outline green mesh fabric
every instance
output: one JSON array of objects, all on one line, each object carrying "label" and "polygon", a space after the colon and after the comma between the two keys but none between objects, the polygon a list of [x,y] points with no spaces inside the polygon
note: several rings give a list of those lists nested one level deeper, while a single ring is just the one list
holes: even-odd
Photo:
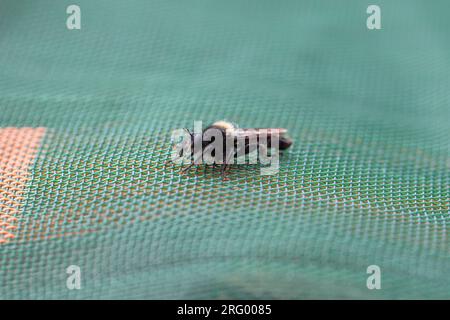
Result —
[{"label": "green mesh fabric", "polygon": [[[448,1],[377,1],[382,13],[382,30],[367,30],[367,1],[264,1],[258,0],[194,1],[75,1],[81,7],[81,30],[66,29],[66,9],[73,1],[0,1],[0,127],[42,127],[46,131],[31,169],[15,231],[16,237],[0,245],[0,298],[187,298],[191,299],[242,298],[360,298],[450,298],[450,243],[448,238],[450,185],[450,5]],[[258,166],[234,166],[226,182],[217,169],[202,166],[184,175],[170,161],[170,134],[173,129],[192,126],[195,119],[206,123],[225,118],[244,127],[286,127],[296,143],[282,158],[278,175],[260,176]],[[66,268],[72,264],[81,267],[81,290],[66,289]],[[381,290],[367,290],[367,266],[378,265],[381,270]]]}]

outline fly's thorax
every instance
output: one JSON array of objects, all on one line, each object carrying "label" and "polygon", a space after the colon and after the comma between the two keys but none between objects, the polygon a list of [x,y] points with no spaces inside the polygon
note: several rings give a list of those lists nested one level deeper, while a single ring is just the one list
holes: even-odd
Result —
[{"label": "fly's thorax", "polygon": [[217,121],[213,123],[210,127],[214,127],[224,131],[232,131],[238,127],[236,125],[232,123],[227,121],[221,120],[222,121]]}]

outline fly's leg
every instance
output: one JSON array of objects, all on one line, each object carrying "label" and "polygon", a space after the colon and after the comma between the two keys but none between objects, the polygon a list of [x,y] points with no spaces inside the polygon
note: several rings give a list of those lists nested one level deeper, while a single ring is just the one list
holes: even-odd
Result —
[{"label": "fly's leg", "polygon": [[194,164],[195,163],[192,163],[190,164],[186,167],[184,168],[179,172],[184,173],[185,173],[191,169]]},{"label": "fly's leg", "polygon": [[235,154],[235,150],[233,149],[228,152],[228,153],[225,157],[225,161],[222,166],[221,173],[223,181],[224,180],[229,180],[226,176],[227,173],[230,167],[229,166],[231,162],[232,164],[232,159],[233,159]]},{"label": "fly's leg", "polygon": [[228,165],[227,164],[223,164],[221,170],[221,174],[224,178],[226,172],[228,168]]},{"label": "fly's leg", "polygon": [[227,175],[228,172],[230,168],[230,165],[228,164],[223,164],[221,170],[221,174],[223,181],[227,181],[230,180]]},{"label": "fly's leg", "polygon": [[196,155],[194,153],[193,158],[194,158],[190,164],[186,167],[181,170],[181,173],[185,173],[191,169],[195,164],[199,164],[202,158],[203,154],[202,152],[201,152]]}]

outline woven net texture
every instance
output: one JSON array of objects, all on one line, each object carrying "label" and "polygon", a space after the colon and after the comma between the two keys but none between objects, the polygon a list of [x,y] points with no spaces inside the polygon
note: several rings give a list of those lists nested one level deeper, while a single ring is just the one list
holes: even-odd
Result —
[{"label": "woven net texture", "polygon": [[[81,30],[66,29],[68,1],[0,1],[0,299],[90,299],[97,298],[280,299],[338,298],[351,299],[450,298],[450,244],[447,233],[450,218],[450,26],[448,1],[380,1],[382,30],[367,30],[367,1],[263,1],[259,0],[193,1],[76,1],[81,10]],[[200,166],[184,175],[170,160],[171,149],[170,134],[175,129],[192,126],[195,119],[208,123],[225,118],[244,127],[286,127],[295,143],[281,158],[279,174],[262,176],[258,166],[232,166],[228,180],[223,180],[217,167]],[[370,264],[381,269],[381,290],[369,290],[366,284]],[[80,267],[81,289],[69,290],[67,267]]]}]

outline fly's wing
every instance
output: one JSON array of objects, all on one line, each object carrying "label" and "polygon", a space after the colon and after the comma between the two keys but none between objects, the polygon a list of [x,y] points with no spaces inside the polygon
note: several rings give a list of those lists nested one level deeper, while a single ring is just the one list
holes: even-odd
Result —
[{"label": "fly's wing", "polygon": [[[240,129],[234,129],[234,133],[235,141],[237,146],[237,150],[240,151],[240,154],[248,154],[256,150],[260,144],[264,144],[266,147],[271,148],[273,144],[271,143],[274,138],[278,140],[278,149],[286,149],[284,141],[285,140],[284,136],[287,132],[287,129],[281,128],[256,128]],[[237,142],[239,141],[244,141],[244,146]],[[245,146],[245,150],[240,149]],[[241,148],[238,147],[241,146]]]},{"label": "fly's wing", "polygon": [[234,134],[236,138],[257,138],[262,135],[266,135],[269,139],[273,134],[279,137],[287,133],[287,129],[281,128],[239,128],[234,130]]}]

